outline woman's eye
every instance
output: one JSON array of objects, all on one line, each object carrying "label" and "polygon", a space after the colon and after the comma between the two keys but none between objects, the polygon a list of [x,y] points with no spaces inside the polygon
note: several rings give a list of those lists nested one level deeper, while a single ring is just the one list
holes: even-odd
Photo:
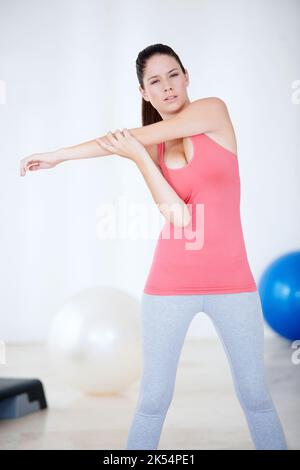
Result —
[{"label": "woman's eye", "polygon": [[[171,76],[172,77],[177,76],[180,74],[176,73],[169,76]],[[154,84],[158,81],[160,80],[156,80],[154,81],[150,84]]]}]

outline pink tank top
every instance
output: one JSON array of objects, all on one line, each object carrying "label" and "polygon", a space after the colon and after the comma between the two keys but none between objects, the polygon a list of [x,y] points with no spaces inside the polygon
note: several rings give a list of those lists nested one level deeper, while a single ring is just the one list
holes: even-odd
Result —
[{"label": "pink tank top", "polygon": [[188,164],[180,168],[170,168],[165,165],[164,158],[165,143],[158,144],[159,165],[165,178],[188,207],[191,215],[190,224],[186,227],[176,227],[167,220],[160,233],[155,249],[152,263],[143,292],[148,294],[165,295],[189,294],[230,293],[258,290],[248,262],[240,216],[240,180],[237,156],[222,146],[205,134],[198,134],[190,137],[194,148],[193,156]]}]

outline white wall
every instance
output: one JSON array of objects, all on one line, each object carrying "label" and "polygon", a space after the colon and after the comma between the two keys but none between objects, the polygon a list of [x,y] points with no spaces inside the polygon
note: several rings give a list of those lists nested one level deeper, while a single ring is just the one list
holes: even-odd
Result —
[{"label": "white wall", "polygon": [[[135,70],[135,62],[138,52],[148,45],[159,42],[169,44],[180,56],[190,75],[189,96],[191,100],[208,96],[219,96],[227,103],[237,135],[240,174],[242,184],[241,213],[249,260],[256,282],[268,263],[275,257],[292,249],[299,249],[299,186],[300,104],[292,101],[292,84],[300,78],[299,29],[300,3],[296,0],[184,1],[76,1],[0,0],[0,79],[6,83],[6,101],[0,105],[1,192],[0,205],[2,226],[0,250],[1,262],[0,280],[1,292],[0,338],[5,341],[32,341],[45,339],[53,314],[66,299],[83,288],[104,283],[120,287],[140,298],[151,262],[156,241],[163,219],[153,227],[147,238],[118,240],[101,240],[97,238],[97,211],[103,203],[118,203],[120,198],[133,204],[141,202],[158,214],[140,171],[129,160],[114,156],[67,162],[55,168],[19,176],[19,160],[25,156],[77,144],[122,127],[139,127],[141,102]],[[216,335],[209,319],[198,315],[191,324],[189,335]]]}]

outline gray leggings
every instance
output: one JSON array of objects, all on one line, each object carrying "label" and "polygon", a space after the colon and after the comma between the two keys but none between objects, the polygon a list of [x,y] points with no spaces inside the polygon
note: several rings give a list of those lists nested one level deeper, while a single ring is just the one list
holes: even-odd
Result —
[{"label": "gray leggings", "polygon": [[157,449],[163,424],[173,396],[177,367],[184,340],[191,321],[198,312],[205,312],[212,321],[223,346],[230,365],[235,391],[246,418],[254,445],[257,450],[270,449],[287,450],[287,445],[279,417],[275,408],[266,383],[264,363],[264,340],[263,317],[259,292],[228,293],[224,294],[158,295],[142,294],[141,313],[143,366],[138,400],[127,438],[126,449]]}]

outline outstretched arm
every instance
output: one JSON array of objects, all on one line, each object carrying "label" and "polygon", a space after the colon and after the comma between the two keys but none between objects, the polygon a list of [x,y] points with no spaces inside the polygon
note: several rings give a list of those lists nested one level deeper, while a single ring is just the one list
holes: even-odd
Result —
[{"label": "outstretched arm", "polygon": [[[192,102],[180,112],[170,119],[159,121],[159,122],[137,128],[129,129],[131,133],[144,147],[166,141],[190,136],[219,129],[224,125],[224,121],[229,118],[226,105],[221,99],[214,97],[210,97],[196,100]],[[62,161],[101,156],[111,155],[111,152],[105,150],[98,145],[97,141],[103,140],[107,142],[106,135],[104,135],[78,145],[61,149],[59,151]]]},{"label": "outstretched arm", "polygon": [[[186,137],[223,128],[230,120],[226,104],[220,99],[216,97],[210,97],[192,101],[188,106],[171,118],[148,125],[136,128],[130,129],[131,134],[145,147],[174,139]],[[107,134],[74,146],[59,149],[53,152],[42,154],[36,154],[21,160],[20,167],[20,174],[24,177],[26,171],[33,165],[33,169],[48,168],[64,161],[82,159],[110,155],[112,152],[102,148],[100,144],[101,140],[109,144],[107,137]]]}]

